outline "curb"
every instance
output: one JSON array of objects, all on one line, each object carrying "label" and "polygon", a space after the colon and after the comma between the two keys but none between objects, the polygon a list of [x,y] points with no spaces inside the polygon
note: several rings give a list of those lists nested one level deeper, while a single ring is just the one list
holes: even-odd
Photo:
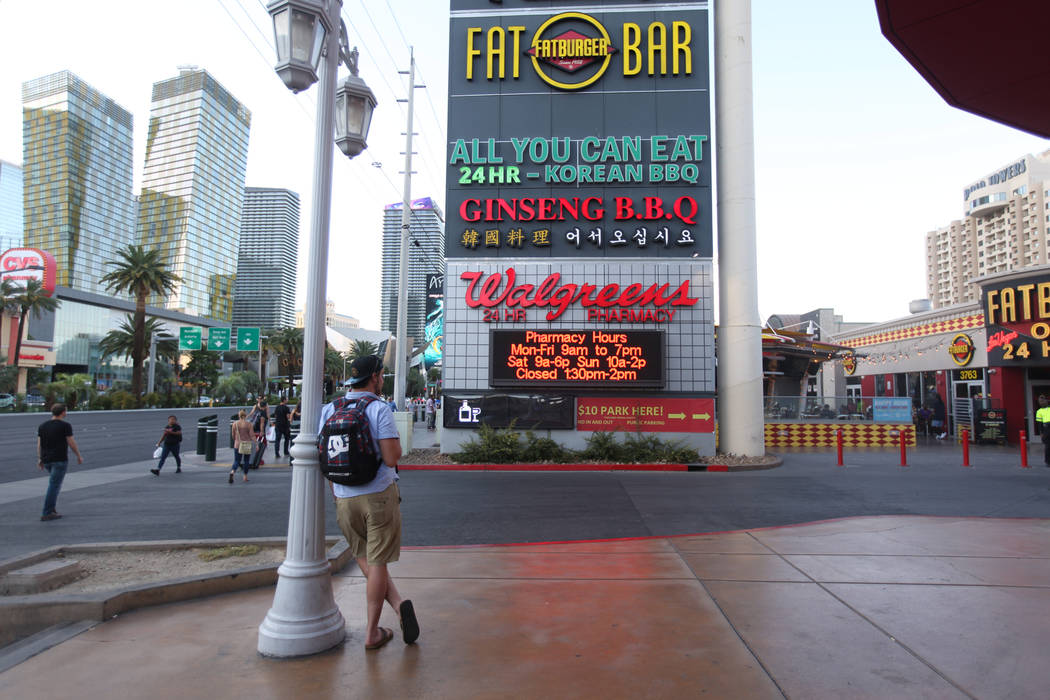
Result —
[{"label": "curb", "polygon": [[609,471],[674,472],[726,472],[749,471],[772,469],[782,466],[784,460],[776,455],[776,460],[770,463],[738,464],[733,465],[723,464],[567,464],[532,463],[498,464],[399,464],[397,469],[409,471],[494,471],[499,472],[518,471]]},{"label": "curb", "polygon": [[[239,591],[276,584],[278,576],[277,571],[281,563],[219,571],[211,574],[167,580],[89,593],[67,594],[53,592],[30,595],[0,597],[0,648],[53,626],[88,620],[100,622],[134,609]],[[286,546],[287,538],[244,538],[233,540],[193,540],[105,543],[54,546],[34,553],[0,562],[0,574],[53,557],[60,553],[69,554],[118,550],[181,549],[230,545],[255,544],[265,546]],[[345,539],[332,537],[328,539],[327,557],[333,574],[341,571],[353,559]]]}]

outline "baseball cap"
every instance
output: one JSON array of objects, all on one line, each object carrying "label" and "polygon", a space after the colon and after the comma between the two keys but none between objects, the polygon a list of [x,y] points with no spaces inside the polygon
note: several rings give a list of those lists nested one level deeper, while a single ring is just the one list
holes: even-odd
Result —
[{"label": "baseball cap", "polygon": [[346,384],[350,386],[355,386],[364,382],[377,373],[383,371],[383,363],[382,359],[375,355],[368,355],[355,359],[351,364],[349,372],[349,377]]}]

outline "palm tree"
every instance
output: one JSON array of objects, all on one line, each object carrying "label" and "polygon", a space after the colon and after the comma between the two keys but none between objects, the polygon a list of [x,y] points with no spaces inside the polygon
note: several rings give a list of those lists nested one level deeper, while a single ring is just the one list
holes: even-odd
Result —
[{"label": "palm tree", "polygon": [[133,365],[132,392],[137,402],[141,401],[143,377],[144,355],[146,351],[145,307],[147,298],[150,294],[165,295],[174,291],[180,278],[168,270],[167,264],[161,260],[159,250],[131,244],[116,251],[121,260],[106,262],[115,268],[101,278],[100,282],[106,285],[108,290],[115,293],[126,293],[134,296],[136,305],[133,326],[134,336],[131,356]]},{"label": "palm tree", "polygon": [[288,390],[290,396],[294,388],[294,377],[297,371],[301,371],[303,355],[304,332],[302,328],[293,328],[289,327],[277,330],[271,336],[270,341],[280,357],[280,366],[285,369],[288,380]]},{"label": "palm tree", "polygon": [[354,360],[365,356],[377,354],[378,348],[376,344],[366,340],[360,339],[354,341],[348,353],[349,360]]},{"label": "palm tree", "polygon": [[42,312],[51,312],[57,309],[60,304],[59,300],[53,298],[44,292],[42,281],[31,279],[26,281],[25,287],[16,291],[10,304],[18,310],[19,316],[18,332],[14,354],[14,364],[18,366],[26,318],[31,312],[34,318],[39,318]]},{"label": "palm tree", "polygon": [[[134,349],[134,319],[129,313],[116,329],[109,331],[102,339],[99,344],[103,359],[113,356],[131,357]],[[178,341],[174,339],[158,340],[156,353],[158,360],[163,359],[173,361],[179,357]],[[167,334],[167,330],[157,318],[151,317],[145,321],[145,337],[150,338],[155,334]]]}]

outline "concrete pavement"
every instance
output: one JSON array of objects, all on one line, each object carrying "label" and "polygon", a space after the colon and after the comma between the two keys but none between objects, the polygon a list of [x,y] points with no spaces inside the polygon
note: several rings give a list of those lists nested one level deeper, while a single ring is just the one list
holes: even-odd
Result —
[{"label": "concrete pavement", "polygon": [[[553,545],[409,548],[391,568],[403,595],[414,600],[423,633],[416,645],[404,646],[399,637],[376,652],[363,649],[364,581],[353,567],[333,579],[336,600],[348,622],[345,645],[310,658],[274,661],[256,654],[257,628],[273,600],[273,587],[134,611],[99,625],[0,674],[0,696],[14,698],[299,698],[303,697],[482,698],[1042,698],[1050,681],[1050,668],[1043,662],[1050,633],[1050,520],[890,516],[853,518],[791,527],[702,535]],[[398,629],[396,617],[387,609],[380,624]]]}]

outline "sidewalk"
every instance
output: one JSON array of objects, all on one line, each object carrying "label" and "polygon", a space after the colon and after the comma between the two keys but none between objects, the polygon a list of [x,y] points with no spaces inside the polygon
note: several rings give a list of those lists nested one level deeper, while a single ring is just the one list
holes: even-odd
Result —
[{"label": "sidewalk", "polygon": [[[308,659],[272,660],[256,654],[257,628],[273,600],[272,587],[135,611],[95,627],[0,674],[0,696],[15,698],[74,697],[180,698],[253,697],[527,698],[531,697],[674,698],[705,696],[715,698],[1036,698],[1045,696],[1050,674],[1044,659],[1050,632],[1050,520],[889,516],[852,518],[790,527],[695,536],[549,545],[412,548],[391,569],[404,596],[413,598],[423,632],[417,645],[405,648],[399,637],[378,652],[363,650],[364,582],[353,567],[334,579],[335,598],[348,622],[346,645]],[[386,608],[382,624],[397,629],[397,618]]]}]

